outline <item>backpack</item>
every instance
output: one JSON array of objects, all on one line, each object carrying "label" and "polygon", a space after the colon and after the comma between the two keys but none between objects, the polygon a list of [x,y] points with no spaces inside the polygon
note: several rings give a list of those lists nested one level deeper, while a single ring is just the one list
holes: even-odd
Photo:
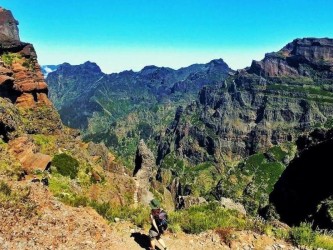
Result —
[{"label": "backpack", "polygon": [[156,211],[154,211],[153,216],[157,225],[158,228],[161,233],[163,233],[168,227],[168,216],[166,211],[159,209]]}]

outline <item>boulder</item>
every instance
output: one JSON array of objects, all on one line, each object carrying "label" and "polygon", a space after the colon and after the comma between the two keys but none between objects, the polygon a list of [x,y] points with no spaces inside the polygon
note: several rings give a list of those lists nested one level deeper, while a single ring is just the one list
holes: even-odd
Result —
[{"label": "boulder", "polygon": [[243,205],[239,203],[233,201],[232,199],[228,198],[222,197],[220,201],[219,202],[221,206],[222,207],[227,209],[236,210],[240,213],[246,215],[246,211]]},{"label": "boulder", "polygon": [[201,197],[196,197],[192,196],[188,195],[190,196],[179,196],[177,199],[177,203],[178,207],[176,208],[181,209],[187,209],[191,207],[192,206],[196,205],[207,204],[207,202],[205,198]]},{"label": "boulder", "polygon": [[21,136],[9,142],[9,152],[10,152],[21,162],[23,170],[29,174],[30,174],[37,170],[42,171],[46,170],[50,165],[52,159],[51,156],[45,154],[39,153],[35,153],[36,147],[28,136]]}]

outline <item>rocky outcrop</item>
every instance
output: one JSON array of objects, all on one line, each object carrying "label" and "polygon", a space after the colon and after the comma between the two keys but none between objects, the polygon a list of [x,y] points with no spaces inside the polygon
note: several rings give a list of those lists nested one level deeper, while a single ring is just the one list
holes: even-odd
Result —
[{"label": "rocky outcrop", "polygon": [[133,174],[134,177],[138,183],[138,201],[142,203],[147,204],[153,199],[153,194],[149,190],[151,186],[151,182],[156,175],[157,169],[155,163],[155,158],[153,154],[146,145],[142,139],[138,146],[136,155],[135,160],[135,168]]},{"label": "rocky outcrop", "polygon": [[246,215],[246,211],[243,205],[239,203],[233,201],[232,199],[228,198],[222,197],[220,201],[219,202],[222,207],[228,209],[235,210],[242,214]]},{"label": "rocky outcrop", "polygon": [[22,165],[22,168],[26,174],[31,174],[37,171],[43,172],[43,171],[48,169],[50,166],[52,158],[48,155],[40,153],[41,152],[36,152],[36,147],[32,141],[29,137],[23,136],[25,137],[20,137],[10,141],[9,144],[9,151],[15,158],[19,160]]},{"label": "rocky outcrop", "polygon": [[0,11],[0,86],[0,96],[8,98],[15,104],[19,106],[29,108],[33,107],[38,103],[51,106],[51,103],[47,97],[48,91],[47,85],[45,82],[39,65],[37,61],[37,56],[32,44],[20,42],[17,25],[18,23],[13,17],[10,11],[1,8]]},{"label": "rocky outcrop", "polygon": [[292,42],[288,44],[278,52],[268,53],[262,61],[253,61],[251,67],[248,71],[258,75],[271,77],[280,76],[296,76],[300,75],[305,76],[310,76],[312,72],[306,69],[303,65],[308,65],[317,70],[324,71],[329,71],[326,73],[332,77],[333,69],[333,40],[328,38],[323,38],[319,39],[315,38],[305,38],[301,39],[296,39]]},{"label": "rocky outcrop", "polygon": [[18,21],[14,19],[13,15],[12,15],[11,11],[7,10],[3,9],[5,8],[0,7],[0,41],[3,42],[10,42],[8,43],[15,41],[19,42],[20,41],[18,27],[17,28],[18,22]]},{"label": "rocky outcrop", "polygon": [[207,202],[205,198],[201,197],[196,197],[188,195],[189,196],[180,196],[176,199],[177,204],[176,205],[177,209],[187,209],[191,207],[192,206],[207,204]]}]

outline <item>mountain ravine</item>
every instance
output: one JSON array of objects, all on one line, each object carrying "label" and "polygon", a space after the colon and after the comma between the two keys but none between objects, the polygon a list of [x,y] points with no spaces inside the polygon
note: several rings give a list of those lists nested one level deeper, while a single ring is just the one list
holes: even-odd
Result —
[{"label": "mountain ravine", "polygon": [[196,64],[177,70],[163,67],[147,66],[138,72],[126,71],[116,74],[105,75],[95,63],[87,62],[81,65],[73,66],[67,63],[58,66],[57,70],[48,74],[46,80],[50,90],[50,98],[59,112],[63,122],[69,126],[81,129],[84,140],[92,140],[96,142],[103,142],[118,153],[130,166],[140,138],[145,139],[151,148],[156,148],[155,138],[173,118],[174,111],[178,105],[183,105],[196,98],[198,92],[203,86],[220,84],[227,76],[233,72],[223,60],[219,59],[205,64]]},{"label": "mountain ravine", "polygon": [[[81,141],[80,132],[63,124],[53,104],[48,98],[48,87],[44,80],[33,45],[19,41],[17,22],[10,11],[0,7],[0,240],[0,249],[147,249],[149,244],[150,208],[147,204],[153,197],[159,199],[169,216],[169,226],[163,237],[170,249],[243,249],[281,249],[296,250],[308,248],[319,249],[333,249],[333,237],[328,234],[313,231],[307,221],[321,228],[332,229],[332,189],[330,183],[331,169],[327,162],[332,145],[332,122],[328,119],[316,125],[316,129],[309,133],[311,126],[300,129],[298,140],[292,137],[269,148],[250,151],[239,161],[232,155],[214,158],[214,138],[199,115],[196,120],[183,119],[212,102],[208,89],[217,89],[216,97],[228,92],[232,100],[241,103],[243,93],[234,95],[241,74],[256,75],[249,72],[238,72],[235,76],[228,68],[224,75],[225,63],[221,60],[215,60],[206,65],[195,65],[178,72],[165,68],[147,67],[139,73],[123,72],[128,78],[127,87],[138,93],[144,91],[145,95],[130,95],[129,101],[120,83],[118,96],[129,103],[128,122],[138,125],[136,112],[145,105],[158,104],[153,110],[143,110],[140,119],[146,118],[146,123],[139,134],[132,130],[136,139],[143,138],[144,134],[153,123],[148,120],[152,113],[166,112],[166,104],[170,105],[170,120],[174,120],[168,128],[164,127],[169,118],[160,121],[161,116],[155,116],[154,124],[159,124],[158,128],[152,127],[152,134],[159,131],[153,139],[147,132],[147,140],[140,139],[138,144],[125,132],[124,138],[132,139],[135,152],[131,170],[123,166],[105,145]],[[67,92],[57,94],[60,99],[58,105],[68,99],[71,113],[78,125],[87,120],[87,128],[91,129],[92,119],[106,119],[103,112],[99,117],[94,117],[96,110],[103,108],[117,124],[117,139],[125,125],[115,118],[121,118],[123,105],[109,106],[116,109],[106,109],[111,98],[89,100],[89,95],[105,77],[96,65],[89,62],[78,67],[77,75],[71,74],[72,66],[63,65],[74,80],[80,78],[80,73],[85,76],[81,86],[70,85]],[[206,86],[200,91],[199,100],[184,91],[188,86],[184,83],[189,77],[200,85],[208,75],[215,87]],[[198,145],[192,144],[195,155],[186,159],[181,147],[183,138],[187,138],[189,143],[195,143],[196,138],[203,142]],[[317,80],[325,75],[328,81],[323,85],[328,92],[330,72],[326,65],[321,72],[312,59],[307,63],[316,68]],[[152,149],[169,137],[168,152],[158,159]],[[313,39],[305,54],[315,55],[320,49],[310,49],[319,44],[326,48],[330,40]],[[143,84],[135,88],[131,86],[134,74],[139,74],[137,82]],[[175,84],[168,85],[170,79],[182,76],[186,79]],[[166,91],[171,85],[178,90],[168,94],[159,91],[160,87]],[[179,126],[188,123],[183,136],[177,137],[180,131]],[[79,114],[87,105],[94,113]],[[97,94],[113,96],[110,88],[108,93],[100,90]],[[151,79],[151,88],[147,89],[147,83],[140,78]],[[184,102],[183,107],[173,107],[172,103]],[[77,98],[76,93],[81,90],[85,99]],[[191,129],[194,125],[198,127],[193,134]],[[267,219],[257,218],[258,212]],[[93,88],[84,90],[88,83]],[[203,117],[209,117],[210,112],[205,112]],[[91,107],[89,101],[98,104]],[[277,219],[290,223],[291,227]],[[226,104],[222,102],[216,109]]]},{"label": "mountain ravine", "polygon": [[[270,194],[293,158],[298,154],[296,142],[300,136],[308,136],[314,129],[319,128],[326,130],[332,127],[333,115],[333,40],[328,38],[305,38],[294,40],[279,51],[266,54],[262,61],[254,61],[250,67],[232,72],[222,60],[214,60],[204,65],[194,65],[177,70],[147,66],[139,72],[126,71],[118,74],[104,75],[96,64],[89,62],[76,66],[65,64],[59,66],[58,70],[49,74],[47,78],[50,88],[50,92],[65,124],[82,129],[85,140],[102,141],[109,147],[115,149],[132,168],[134,155],[139,139],[144,139],[151,150],[155,150],[157,170],[156,180],[161,182],[171,192],[176,208],[187,202],[176,198],[189,199],[200,196],[208,201],[228,197],[243,204],[249,213],[254,214],[264,210],[270,203]],[[162,187],[155,183],[156,188],[163,193]]]}]

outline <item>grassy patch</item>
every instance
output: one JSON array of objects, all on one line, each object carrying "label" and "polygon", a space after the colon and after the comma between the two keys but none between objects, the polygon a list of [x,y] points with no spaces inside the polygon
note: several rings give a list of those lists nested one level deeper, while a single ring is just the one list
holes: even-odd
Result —
[{"label": "grassy patch", "polygon": [[56,146],[56,137],[51,135],[35,134],[33,136],[32,134],[35,144],[38,145],[40,148],[40,150],[42,153],[49,154],[51,149],[52,151]]},{"label": "grassy patch", "polygon": [[121,206],[113,205],[107,202],[103,203],[99,203],[95,201],[90,202],[90,206],[94,208],[97,212],[105,218],[110,221],[114,221],[115,218],[123,219],[125,220],[129,220],[139,227],[144,227],[149,225],[150,223],[150,210],[148,207],[140,206],[136,208],[131,207],[127,206]]},{"label": "grassy patch", "polygon": [[20,60],[22,58],[19,54],[15,53],[5,53],[1,55],[1,58],[4,63],[6,66],[10,66],[18,60]]},{"label": "grassy patch", "polygon": [[333,236],[331,234],[327,234],[325,233],[323,234],[316,234],[315,238],[314,243],[311,244],[312,246],[316,248],[320,248],[328,250],[333,250]]},{"label": "grassy patch", "polygon": [[304,223],[300,223],[302,224],[298,227],[295,227],[291,229],[290,233],[290,237],[294,245],[311,245],[315,240],[315,233],[312,231],[311,226],[311,225]]},{"label": "grassy patch", "polygon": [[194,206],[186,210],[183,210],[170,213],[170,225],[179,225],[184,232],[191,233],[199,233],[207,230],[221,228],[225,228],[230,227],[241,230],[246,228],[247,222],[246,217],[233,210],[227,210],[220,207],[218,203],[210,203],[206,205]]}]

